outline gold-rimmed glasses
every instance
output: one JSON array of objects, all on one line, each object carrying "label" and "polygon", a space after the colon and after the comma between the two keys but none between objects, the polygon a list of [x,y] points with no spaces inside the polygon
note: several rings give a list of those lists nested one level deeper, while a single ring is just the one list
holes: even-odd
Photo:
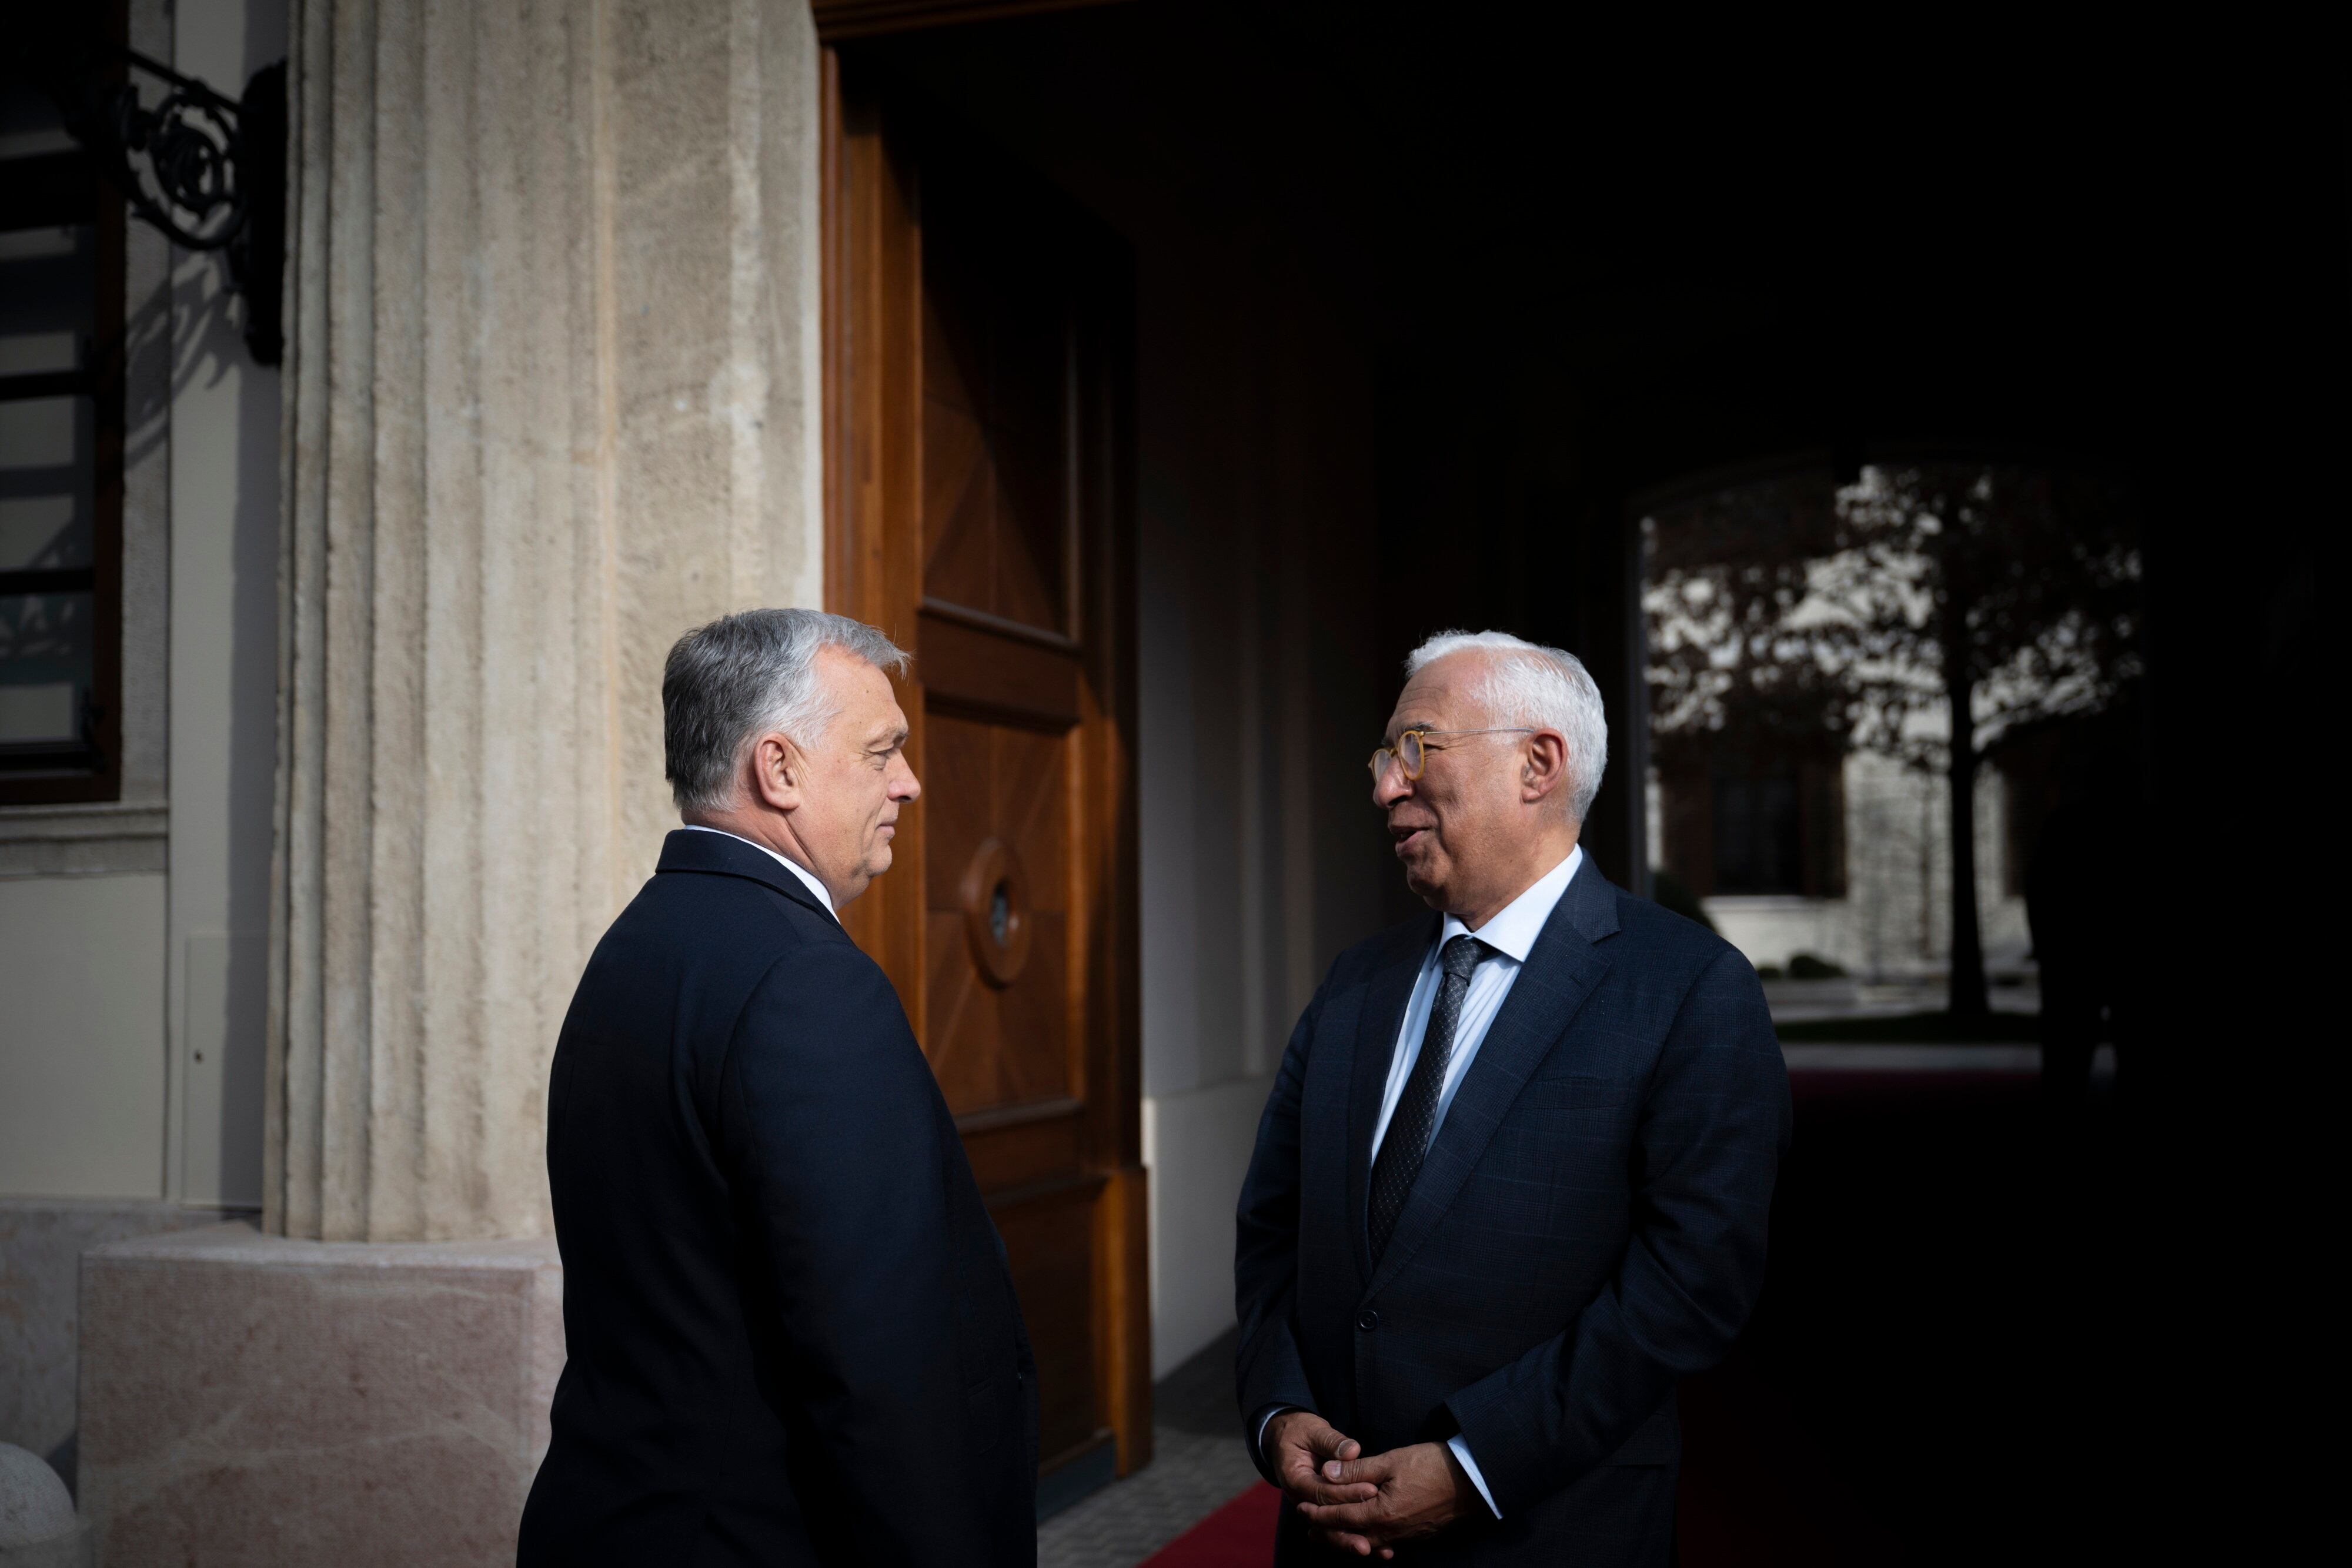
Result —
[{"label": "gold-rimmed glasses", "polygon": [[1433,737],[1452,737],[1495,734],[1531,734],[1539,732],[1532,727],[1501,727],[1449,731],[1417,727],[1402,731],[1394,746],[1383,746],[1376,749],[1368,763],[1376,788],[1392,762],[1401,764],[1407,781],[1418,780],[1424,768],[1428,753],[1447,748],[1431,742]]}]

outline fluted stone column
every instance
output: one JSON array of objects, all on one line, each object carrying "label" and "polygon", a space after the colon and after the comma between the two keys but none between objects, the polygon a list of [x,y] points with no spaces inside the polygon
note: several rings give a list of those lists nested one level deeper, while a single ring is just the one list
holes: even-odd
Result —
[{"label": "fluted stone column", "polygon": [[560,1265],[549,1240],[543,1162],[545,1073],[562,1012],[593,941],[651,866],[673,816],[661,776],[660,662],[682,630],[732,608],[821,601],[815,43],[803,0],[294,0],[278,742],[265,1221],[90,1251],[82,1269],[81,1478],[101,1560],[510,1563],[519,1511],[547,1440],[547,1403],[562,1360]]},{"label": "fluted stone column", "polygon": [[266,1226],[291,1237],[383,1241],[534,1236],[546,1229],[542,1105],[548,1055],[581,963],[673,822],[661,778],[658,669],[670,641],[696,622],[748,604],[819,598],[814,42],[799,0],[463,0],[430,7],[385,0],[305,0],[296,7],[278,852]]}]

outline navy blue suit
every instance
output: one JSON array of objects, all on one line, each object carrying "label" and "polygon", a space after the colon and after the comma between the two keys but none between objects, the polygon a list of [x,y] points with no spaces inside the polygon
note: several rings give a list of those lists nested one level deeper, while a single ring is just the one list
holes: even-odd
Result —
[{"label": "navy blue suit", "polygon": [[[1720,1359],[1747,1319],[1763,1276],[1769,1204],[1790,1124],[1786,1071],[1756,974],[1738,951],[1706,930],[1612,886],[1588,860],[1564,891],[1462,1081],[1377,1267],[1366,1232],[1371,1138],[1403,1011],[1439,920],[1430,914],[1349,949],[1339,958],[1296,1028],[1280,1065],[1239,1204],[1236,1264],[1241,1414],[1252,1446],[1263,1415],[1283,1404],[1314,1410],[1371,1452],[1462,1435],[1503,1516],[1484,1511],[1399,1553],[1418,1562],[1663,1563],[1670,1558],[1679,1449],[1675,1383]],[[1304,1523],[1286,1507],[1277,1555],[1306,1559]]]},{"label": "navy blue suit", "polygon": [[1001,1243],[972,1178],[953,1123],[887,979],[792,873],[755,846],[709,832],[671,833],[656,874],[610,928],[587,966],[558,1040],[550,1087],[548,1158],[563,1281],[568,1359],[552,1406],[552,1439],[521,1521],[521,1564],[1034,1564],[1036,1406],[1029,1351]]}]

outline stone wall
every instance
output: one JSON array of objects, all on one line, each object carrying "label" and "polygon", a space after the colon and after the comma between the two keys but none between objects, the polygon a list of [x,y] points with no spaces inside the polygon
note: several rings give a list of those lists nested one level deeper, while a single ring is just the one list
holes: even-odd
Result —
[{"label": "stone wall", "polygon": [[427,1244],[320,1244],[265,1236],[250,1224],[231,1224],[93,1249],[83,1258],[80,1507],[97,1529],[100,1563],[222,1563],[478,1565],[511,1563],[521,1507],[548,1441],[548,1408],[563,1360],[561,1271],[552,1241]]},{"label": "stone wall", "polygon": [[76,1480],[77,1375],[79,1342],[78,1290],[80,1255],[93,1246],[221,1222],[224,1213],[159,1202],[0,1198],[0,1440],[37,1453],[72,1485]]}]

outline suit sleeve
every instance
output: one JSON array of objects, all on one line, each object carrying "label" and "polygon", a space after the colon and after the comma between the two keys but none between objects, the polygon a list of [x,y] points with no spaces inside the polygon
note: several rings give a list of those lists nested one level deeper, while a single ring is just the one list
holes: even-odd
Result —
[{"label": "suit sleeve", "polygon": [[1258,1470],[1273,1482],[1259,1440],[1266,1417],[1278,1407],[1315,1408],[1292,1326],[1297,1279],[1300,1186],[1299,1113],[1308,1051],[1324,998],[1320,991],[1297,1024],[1281,1061],[1261,1123],[1238,1205],[1235,1272],[1239,1344],[1236,1371],[1244,1437]]},{"label": "suit sleeve", "polygon": [[1677,1382],[1718,1362],[1743,1326],[1762,1282],[1771,1194],[1790,1129],[1788,1082],[1776,1035],[1755,973],[1737,952],[1726,950],[1700,974],[1669,1030],[1633,1141],[1633,1229],[1617,1273],[1564,1332],[1452,1396],[1450,1409],[1505,1518],[1512,1516],[1608,1459],[1671,1395]]},{"label": "suit sleeve", "polygon": [[721,1149],[740,1211],[757,1234],[766,1301],[795,1396],[829,1458],[845,1529],[863,1562],[925,1566],[1001,1561],[1003,1499],[988,1497],[965,1391],[986,1369],[961,1366],[949,1154],[938,1090],[886,977],[853,946],[821,942],[781,959],[753,992],[734,1031],[722,1083]]}]

